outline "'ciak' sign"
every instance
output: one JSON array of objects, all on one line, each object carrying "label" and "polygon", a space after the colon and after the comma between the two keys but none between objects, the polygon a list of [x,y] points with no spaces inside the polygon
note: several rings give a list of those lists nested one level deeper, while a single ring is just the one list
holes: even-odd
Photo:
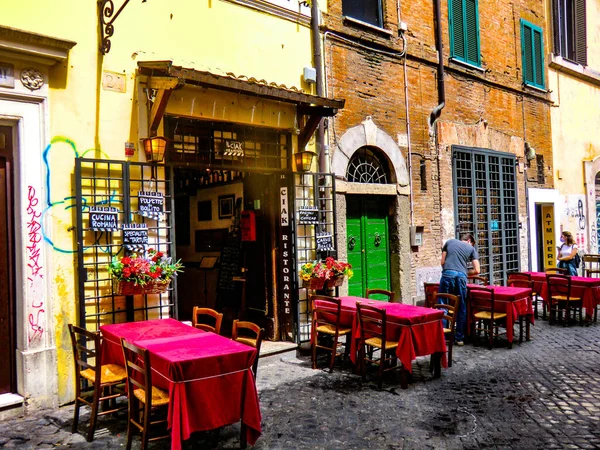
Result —
[{"label": "'ciak' sign", "polygon": [[229,156],[240,157],[244,156],[243,142],[239,141],[229,140],[224,140],[223,147],[223,156]]}]

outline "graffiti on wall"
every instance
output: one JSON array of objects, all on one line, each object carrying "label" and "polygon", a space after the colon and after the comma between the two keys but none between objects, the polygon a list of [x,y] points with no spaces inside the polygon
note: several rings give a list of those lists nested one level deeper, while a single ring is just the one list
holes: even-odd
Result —
[{"label": "graffiti on wall", "polygon": [[575,239],[576,244],[580,249],[584,249],[587,244],[586,233],[587,235],[587,220],[584,209],[585,199],[585,195],[581,194],[572,194],[564,196],[564,206],[560,219],[561,231],[570,231]]},{"label": "graffiti on wall", "polygon": [[[29,288],[34,291],[37,283],[43,279],[43,265],[41,259],[41,248],[40,243],[42,242],[41,225],[40,220],[42,216],[39,206],[39,198],[37,197],[35,187],[30,185],[28,188],[28,205],[26,209],[27,217],[26,225],[28,238],[26,247],[27,255],[27,265],[28,269],[27,278],[29,282]],[[42,337],[44,331],[43,324],[44,303],[37,295],[32,295],[29,310],[28,320],[29,324],[28,337],[29,342],[33,341]]]}]

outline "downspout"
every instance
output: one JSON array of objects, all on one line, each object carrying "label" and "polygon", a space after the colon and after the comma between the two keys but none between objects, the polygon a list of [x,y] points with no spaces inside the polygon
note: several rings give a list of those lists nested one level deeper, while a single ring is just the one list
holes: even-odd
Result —
[{"label": "downspout", "polygon": [[[311,28],[312,36],[313,56],[316,72],[316,95],[322,98],[324,93],[323,82],[323,61],[321,51],[321,42],[319,28],[319,20],[320,12],[317,0],[311,0]],[[324,143],[324,122],[322,118],[317,129],[317,147],[319,167],[319,172],[326,173],[328,166],[328,150]]]},{"label": "downspout", "polygon": [[428,121],[430,132],[431,135],[433,132],[433,126],[441,114],[442,109],[445,107],[445,90],[444,75],[443,52],[442,30],[441,21],[441,4],[440,0],[434,0],[435,31],[436,47],[438,55],[437,81],[438,87],[438,105],[434,107],[430,114]]}]

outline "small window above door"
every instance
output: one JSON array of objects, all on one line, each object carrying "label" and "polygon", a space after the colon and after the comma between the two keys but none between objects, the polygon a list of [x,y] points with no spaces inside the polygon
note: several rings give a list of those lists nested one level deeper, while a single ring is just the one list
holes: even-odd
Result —
[{"label": "small window above door", "polygon": [[391,179],[389,165],[385,157],[377,154],[377,150],[369,147],[360,147],[353,155],[348,165],[347,170],[346,177],[349,182],[361,183],[384,184],[388,184],[393,182]]}]

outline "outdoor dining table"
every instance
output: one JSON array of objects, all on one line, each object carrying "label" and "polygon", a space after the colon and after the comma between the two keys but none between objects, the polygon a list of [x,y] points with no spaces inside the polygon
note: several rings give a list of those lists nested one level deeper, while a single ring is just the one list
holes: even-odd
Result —
[{"label": "outdoor dining table", "polygon": [[171,431],[171,450],[181,450],[183,440],[188,439],[193,432],[215,429],[240,421],[246,431],[245,438],[253,446],[261,432],[261,417],[257,393],[251,367],[257,355],[254,348],[231,340],[216,334],[199,330],[172,319],[163,319],[100,326],[103,337],[103,363],[125,364],[120,342],[123,338],[149,351],[154,385],[169,392],[168,424]]},{"label": "outdoor dining table", "polygon": [[383,302],[359,297],[348,296],[339,298],[341,302],[341,311],[340,326],[352,327],[350,355],[351,361],[356,364],[360,331],[356,302],[362,302],[368,305],[386,310],[387,326],[387,337],[399,340],[396,354],[405,370],[410,373],[412,372],[412,362],[418,356],[424,356],[438,353],[442,367],[447,368],[446,345],[443,329],[443,311],[405,304]]},{"label": "outdoor dining table", "polygon": [[[583,277],[575,276],[571,276],[571,286],[572,290],[571,295],[582,298],[584,307],[586,311],[586,320],[591,320],[595,309],[600,302],[600,278]],[[547,303],[548,295],[548,290],[546,272],[524,272],[531,276],[535,292],[543,298],[544,303]]]},{"label": "outdoor dining table", "polygon": [[[507,324],[506,333],[509,346],[513,344],[514,336],[513,327],[519,316],[525,316],[527,320],[526,329],[526,339],[530,340],[530,324],[534,323],[532,299],[531,300],[532,289],[527,288],[492,285],[484,286],[473,284],[468,284],[467,287],[475,288],[480,287],[488,288],[494,291],[495,304],[497,305],[496,312],[506,313],[506,320]],[[468,314],[467,321],[467,328],[466,332],[470,333],[470,318]],[[439,283],[430,285],[434,288],[439,288]]]}]

